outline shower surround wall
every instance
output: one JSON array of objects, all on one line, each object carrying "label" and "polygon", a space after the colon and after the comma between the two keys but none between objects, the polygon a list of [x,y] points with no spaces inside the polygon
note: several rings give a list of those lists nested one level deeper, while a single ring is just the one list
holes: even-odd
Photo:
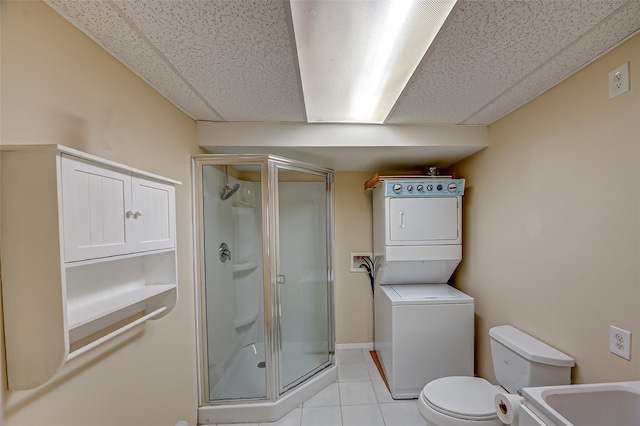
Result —
[{"label": "shower surround wall", "polygon": [[[207,167],[203,169],[204,185],[203,209],[204,227],[207,237],[204,241],[205,259],[205,275],[208,279],[205,292],[207,317],[207,331],[210,396],[212,400],[219,399],[238,398],[236,390],[222,376],[228,370],[227,376],[231,375],[233,368],[242,368],[237,363],[232,365],[235,356],[240,358],[242,348],[260,342],[264,348],[264,339],[261,238],[262,232],[260,217],[260,185],[229,177],[229,185],[241,184],[236,194],[227,200],[222,199],[220,190],[224,185],[224,173],[213,167]],[[220,242],[227,242],[231,255],[230,259],[222,263],[218,254]],[[255,397],[265,396],[265,384],[262,376],[262,383],[250,388],[263,389],[244,396]]]}]

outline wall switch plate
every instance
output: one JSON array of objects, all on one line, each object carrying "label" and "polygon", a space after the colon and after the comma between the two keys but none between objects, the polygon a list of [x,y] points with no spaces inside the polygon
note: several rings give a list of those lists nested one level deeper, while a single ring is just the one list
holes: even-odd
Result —
[{"label": "wall switch plate", "polygon": [[614,326],[610,326],[610,351],[615,354],[625,359],[630,360],[631,332],[624,330]]},{"label": "wall switch plate", "polygon": [[629,89],[629,70],[628,63],[626,63],[613,70],[608,74],[608,81],[609,97],[610,99],[628,91]]}]

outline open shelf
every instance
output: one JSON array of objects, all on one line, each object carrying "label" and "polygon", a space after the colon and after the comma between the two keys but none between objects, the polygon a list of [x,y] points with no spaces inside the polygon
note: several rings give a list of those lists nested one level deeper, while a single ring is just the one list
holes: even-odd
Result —
[{"label": "open shelf", "polygon": [[149,285],[131,290],[106,298],[84,303],[68,303],[67,308],[67,317],[68,327],[71,333],[75,329],[107,316],[137,305],[150,299],[155,296],[175,290],[178,286],[174,285]]}]

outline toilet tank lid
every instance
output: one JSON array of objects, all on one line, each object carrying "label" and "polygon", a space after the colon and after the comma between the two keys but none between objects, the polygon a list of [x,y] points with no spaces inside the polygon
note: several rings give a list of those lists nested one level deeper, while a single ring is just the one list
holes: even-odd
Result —
[{"label": "toilet tank lid", "polygon": [[554,366],[567,367],[573,367],[575,363],[574,359],[529,335],[509,325],[504,325],[491,328],[489,332],[490,337],[530,361]]}]

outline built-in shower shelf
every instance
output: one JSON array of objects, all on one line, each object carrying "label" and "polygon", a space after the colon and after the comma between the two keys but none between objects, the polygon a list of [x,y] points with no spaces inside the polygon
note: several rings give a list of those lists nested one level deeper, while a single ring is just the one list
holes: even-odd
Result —
[{"label": "built-in shower shelf", "polygon": [[242,207],[247,207],[253,209],[257,208],[256,207],[254,202],[249,202],[241,199],[237,201],[237,206]]},{"label": "built-in shower shelf", "polygon": [[54,377],[67,362],[151,319],[161,318],[172,310],[177,300],[177,258],[175,240],[175,187],[179,182],[57,145],[1,146],[1,148],[2,268],[2,296],[8,388],[12,390],[24,390],[38,387]]},{"label": "built-in shower shelf", "polygon": [[233,272],[236,273],[246,271],[250,271],[256,269],[258,266],[258,262],[247,262],[243,263],[235,264],[233,266]]},{"label": "built-in shower shelf", "polygon": [[237,329],[246,325],[253,323],[257,319],[258,315],[258,311],[253,311],[248,313],[248,316],[241,318],[235,320],[235,328]]}]

